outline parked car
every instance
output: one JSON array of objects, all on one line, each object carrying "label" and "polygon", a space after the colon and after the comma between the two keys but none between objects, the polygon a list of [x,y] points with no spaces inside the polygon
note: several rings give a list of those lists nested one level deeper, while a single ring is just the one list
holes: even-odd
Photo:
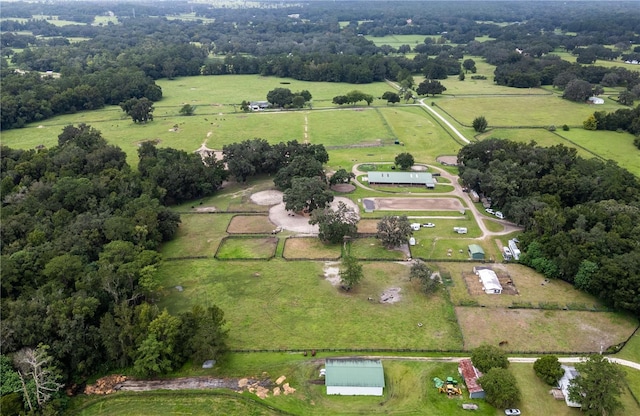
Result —
[{"label": "parked car", "polygon": [[518,409],[506,409],[505,411],[505,415],[510,416],[520,416],[521,414],[520,410]]},{"label": "parked car", "polygon": [[495,215],[495,211],[494,210],[490,208],[486,208],[485,211],[488,213],[493,215],[494,213]]},{"label": "parked car", "polygon": [[424,223],[423,222],[422,227],[427,228],[431,228],[435,227],[435,224],[433,223]]}]

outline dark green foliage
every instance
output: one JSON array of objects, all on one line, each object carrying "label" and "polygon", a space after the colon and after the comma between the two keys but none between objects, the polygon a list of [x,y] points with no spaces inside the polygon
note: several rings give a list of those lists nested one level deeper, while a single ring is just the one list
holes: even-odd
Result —
[{"label": "dark green foliage", "polygon": [[620,397],[626,386],[625,377],[625,372],[618,365],[607,360],[605,356],[597,354],[589,356],[587,361],[574,365],[579,374],[569,385],[569,399],[580,404],[584,415],[591,416],[610,415],[614,414],[623,408]]},{"label": "dark green foliage", "polygon": [[263,139],[256,138],[238,143],[223,146],[223,160],[226,164],[231,175],[241,182],[245,181],[250,177],[263,173],[274,174],[291,164],[296,157],[309,157],[322,164],[328,161],[328,154],[323,145],[301,144],[295,140],[272,145]]},{"label": "dark green foliage", "polygon": [[361,101],[365,101],[369,106],[373,101],[374,97],[372,95],[363,93],[363,92],[357,90],[353,90],[344,95],[334,97],[332,101],[333,103],[338,105],[349,104],[355,104]]},{"label": "dark green foliage", "polygon": [[141,174],[153,181],[156,186],[164,190],[163,201],[168,204],[194,199],[213,194],[227,177],[223,162],[215,160],[214,156],[209,156],[203,161],[200,155],[170,148],[156,148],[154,142],[144,142],[138,150],[140,160],[138,168]]},{"label": "dark green foliage", "polygon": [[383,94],[381,98],[391,104],[400,102],[400,97],[397,93],[388,91],[384,93]]},{"label": "dark green foliage", "polygon": [[582,80],[578,79],[574,79],[567,84],[564,90],[563,97],[569,100],[579,102],[583,102],[587,100],[592,94],[592,85],[587,81]]},{"label": "dark green foliage", "polygon": [[412,265],[410,273],[410,280],[415,279],[419,279],[423,293],[428,294],[434,293],[438,289],[440,281],[437,277],[433,276],[432,270],[424,263],[418,260]]},{"label": "dark green foliage", "polygon": [[626,131],[632,134],[636,135],[640,134],[640,104],[633,109],[621,109],[608,113],[601,111],[596,112],[589,116],[583,123],[585,129],[592,130]]},{"label": "dark green foliage", "polygon": [[478,379],[478,382],[482,387],[486,394],[485,401],[496,408],[508,408],[515,407],[521,398],[521,393],[517,384],[516,378],[505,368],[494,367],[487,371],[483,376]]},{"label": "dark green foliage", "polygon": [[479,133],[485,132],[488,126],[488,122],[484,116],[480,116],[478,117],[477,117],[473,120],[472,125],[475,131]]},{"label": "dark green foliage", "polygon": [[556,386],[559,379],[563,376],[564,372],[558,359],[555,355],[546,355],[536,360],[533,367],[536,375],[546,383],[552,386]]},{"label": "dark green foliage", "polygon": [[314,210],[311,219],[309,223],[313,225],[319,224],[319,238],[326,242],[334,244],[342,243],[345,236],[350,237],[354,237],[357,232],[357,224],[358,218],[354,210],[346,206],[343,202],[339,202],[336,211],[330,208],[326,208],[322,210]]},{"label": "dark green foliage", "polygon": [[333,174],[329,180],[329,185],[334,185],[344,183],[348,183],[353,179],[355,178],[355,174],[351,172],[347,172],[345,169],[341,168]]},{"label": "dark green foliage", "polygon": [[509,362],[505,353],[500,348],[490,345],[485,344],[472,350],[471,359],[474,366],[483,373],[487,373],[491,368],[500,368],[505,369],[509,367]]},{"label": "dark green foliage", "polygon": [[419,84],[416,90],[417,95],[426,95],[431,94],[433,97],[437,94],[442,94],[447,89],[439,81],[431,79],[427,79]]},{"label": "dark green foliage", "polygon": [[406,216],[384,216],[378,223],[376,237],[381,240],[382,245],[388,248],[394,248],[406,243],[411,235],[411,229],[410,224]]},{"label": "dark green foliage", "polygon": [[132,98],[120,104],[120,106],[125,113],[133,119],[134,123],[145,123],[153,120],[153,110],[154,112],[153,102],[145,97],[140,99]]},{"label": "dark green foliage", "polygon": [[318,177],[314,177],[294,176],[291,180],[291,186],[284,190],[283,200],[285,204],[285,208],[290,211],[310,213],[318,209],[324,209],[333,199],[333,195],[324,180]]},{"label": "dark green foliage", "polygon": [[341,283],[344,289],[348,291],[352,289],[356,285],[359,283],[363,276],[363,270],[362,266],[355,257],[348,255],[343,257],[341,265],[339,275],[340,273]]},{"label": "dark green foliage", "polygon": [[292,93],[288,88],[276,88],[276,89],[269,91],[266,98],[269,103],[276,107],[285,108],[293,107],[294,108],[302,108],[306,103],[310,101],[312,97],[308,90]]},{"label": "dark green foliage", "polygon": [[274,177],[274,184],[280,189],[284,191],[292,187],[292,182],[294,178],[318,178],[323,182],[325,182],[325,177],[321,162],[309,156],[299,156],[293,158],[289,164],[279,170]]},{"label": "dark green foliage", "polygon": [[184,104],[182,108],[180,109],[179,113],[182,115],[187,116],[191,116],[195,114],[195,111],[196,107],[189,104]]},{"label": "dark green foliage", "polygon": [[406,170],[407,170],[413,166],[415,161],[413,156],[409,153],[404,152],[406,153],[401,153],[396,156],[395,159],[395,164],[401,168],[399,169]]},{"label": "dark green foliage", "polygon": [[575,150],[560,146],[548,148],[537,147],[535,143],[519,144],[510,141],[489,139],[476,144],[465,146],[459,153],[459,159],[463,164],[460,170],[464,184],[491,197],[493,201],[509,218],[525,227],[520,246],[523,252],[520,261],[549,277],[563,279],[601,298],[613,307],[633,311],[640,311],[640,302],[631,287],[637,287],[640,270],[640,251],[636,243],[640,238],[640,230],[634,225],[640,223],[640,182],[635,176],[611,162],[605,162],[595,159],[586,160],[577,156]]}]

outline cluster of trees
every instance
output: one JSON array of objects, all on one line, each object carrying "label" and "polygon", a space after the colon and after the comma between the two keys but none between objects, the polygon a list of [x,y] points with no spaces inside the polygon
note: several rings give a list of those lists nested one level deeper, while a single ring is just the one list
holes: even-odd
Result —
[{"label": "cluster of trees", "polygon": [[515,407],[521,398],[521,393],[515,377],[508,369],[509,363],[506,355],[500,348],[486,344],[476,348],[472,352],[471,359],[474,366],[483,374],[478,380],[486,395],[485,400],[494,407],[501,408],[506,408]]},{"label": "cluster of trees", "polygon": [[[2,149],[0,183],[2,197],[1,252],[1,352],[6,369],[25,382],[18,393],[29,409],[61,405],[55,398],[62,383],[80,383],[89,375],[121,366],[131,366],[142,376],[160,374],[182,365],[188,358],[214,358],[223,350],[226,336],[223,313],[214,307],[173,316],[151,304],[158,287],[155,272],[161,260],[158,245],[173,238],[178,228],[181,218],[162,203],[166,200],[179,200],[178,188],[192,188],[188,180],[178,183],[164,176],[181,168],[183,173],[189,170],[189,160],[172,149],[160,150],[149,144],[142,145],[139,171],[131,170],[121,149],[108,144],[98,131],[86,125],[65,127],[58,138],[58,145],[49,149],[29,150]],[[43,368],[50,372],[50,384],[41,384],[38,379]],[[206,172],[190,175],[191,181],[209,182]],[[199,189],[200,195],[213,193],[216,186]],[[37,390],[50,385],[51,390]]]},{"label": "cluster of trees", "polygon": [[1,69],[2,87],[0,94],[2,110],[0,117],[0,126],[2,130],[21,127],[30,122],[39,121],[60,114],[74,113],[78,111],[99,109],[105,105],[117,105],[132,98],[145,98],[151,101],[156,101],[162,98],[162,92],[159,86],[139,69],[124,67],[117,70],[112,69],[80,76],[56,78],[36,72],[19,73],[5,68]]},{"label": "cluster of trees", "polygon": [[[272,145],[264,139],[257,138],[223,146],[223,161],[227,166],[228,171],[238,182],[245,182],[248,178],[262,174],[277,174],[282,170],[282,174],[276,176],[274,181],[279,188],[283,190],[290,187],[292,176],[304,176],[295,174],[298,170],[308,172],[308,176],[325,176],[321,166],[329,160],[328,154],[323,145],[307,144],[301,144],[297,140],[282,142]],[[282,168],[289,168],[287,171]]]},{"label": "cluster of trees", "polygon": [[[373,95],[364,93],[358,90],[354,90],[349,92],[345,95],[341,95],[333,97],[332,101],[334,104],[341,105],[349,104],[353,105],[361,101],[365,101],[369,106],[373,102],[374,98]],[[389,97],[387,94],[387,100]]]},{"label": "cluster of trees", "polygon": [[583,127],[588,130],[626,131],[637,136],[634,142],[640,149],[640,104],[634,109],[620,109],[613,112],[598,111],[589,116],[583,123]]},{"label": "cluster of trees", "polygon": [[276,88],[276,89],[269,91],[267,95],[267,101],[274,106],[281,108],[301,108],[311,101],[312,97],[311,93],[307,90],[303,90],[298,92],[293,93],[287,88]]},{"label": "cluster of trees", "polygon": [[418,85],[418,87],[415,92],[419,95],[426,95],[431,94],[433,97],[437,94],[442,94],[447,89],[439,81],[430,79],[426,79]]},{"label": "cluster of trees", "polygon": [[560,278],[596,296],[616,308],[638,313],[640,306],[636,288],[640,286],[640,249],[637,244],[640,238],[640,183],[634,175],[612,162],[578,157],[575,150],[561,145],[545,148],[537,146],[534,142],[526,144],[496,139],[489,139],[463,147],[459,153],[461,179],[465,185],[491,198],[494,205],[515,222],[524,226],[525,231],[520,240],[525,249],[520,261],[551,278]]}]

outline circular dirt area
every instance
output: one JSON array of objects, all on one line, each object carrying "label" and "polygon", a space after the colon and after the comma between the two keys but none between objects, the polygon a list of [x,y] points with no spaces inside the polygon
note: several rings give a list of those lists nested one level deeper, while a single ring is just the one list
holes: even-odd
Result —
[{"label": "circular dirt area", "polygon": [[458,164],[457,156],[438,156],[436,160],[440,163],[444,165],[451,166],[457,166]]},{"label": "circular dirt area", "polygon": [[354,191],[356,187],[352,184],[336,184],[331,187],[331,189],[337,192],[346,193]]},{"label": "circular dirt area", "polygon": [[[271,207],[269,211],[269,218],[271,222],[285,230],[301,233],[310,234],[316,234],[319,232],[318,225],[309,225],[309,216],[291,212],[286,210],[284,201]],[[346,205],[354,210],[359,219],[359,208],[354,202],[347,198],[343,197],[335,197],[331,205],[331,209],[337,209],[338,203],[342,202]],[[254,195],[260,194],[260,192]]]},{"label": "circular dirt area", "polygon": [[413,165],[412,167],[411,165],[411,170],[414,171],[426,171],[428,170],[427,166],[421,165]]},{"label": "circular dirt area", "polygon": [[283,202],[283,194],[281,191],[273,190],[269,190],[267,191],[263,191],[255,193],[251,195],[250,200],[254,203],[258,205],[275,205],[279,204]]}]

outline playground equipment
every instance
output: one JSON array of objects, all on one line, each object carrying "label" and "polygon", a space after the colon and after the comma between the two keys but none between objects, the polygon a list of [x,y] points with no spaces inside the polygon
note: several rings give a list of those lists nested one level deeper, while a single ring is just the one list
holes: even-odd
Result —
[{"label": "playground equipment", "polygon": [[451,377],[447,377],[446,382],[437,377],[433,379],[436,388],[437,388],[440,393],[445,393],[449,396],[461,395],[462,393],[461,389],[458,386],[458,381]]}]

